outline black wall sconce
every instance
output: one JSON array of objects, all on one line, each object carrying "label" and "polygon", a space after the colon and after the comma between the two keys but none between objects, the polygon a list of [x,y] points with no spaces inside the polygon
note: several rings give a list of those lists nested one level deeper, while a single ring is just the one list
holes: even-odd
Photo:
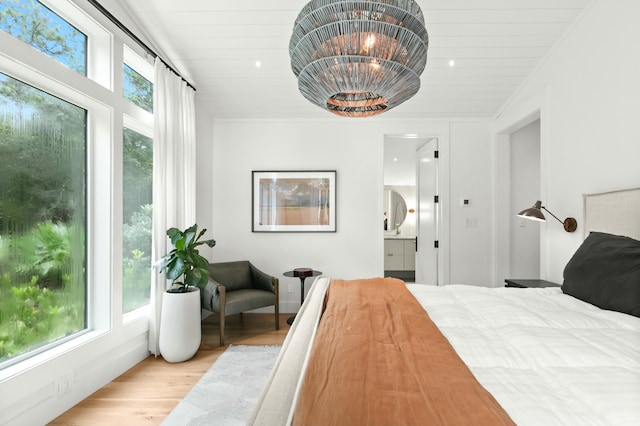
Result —
[{"label": "black wall sconce", "polygon": [[541,201],[537,200],[533,207],[524,210],[520,212],[517,216],[528,219],[532,220],[541,221],[546,221],[545,217],[541,210],[543,209],[553,216],[557,220],[562,223],[565,231],[568,232],[574,232],[577,228],[577,222],[575,218],[569,217],[562,221],[556,216],[547,209],[546,207],[542,206]]}]

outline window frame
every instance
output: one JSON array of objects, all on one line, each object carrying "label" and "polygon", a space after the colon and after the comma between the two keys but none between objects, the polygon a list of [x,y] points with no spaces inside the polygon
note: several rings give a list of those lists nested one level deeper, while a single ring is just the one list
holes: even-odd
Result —
[{"label": "window frame", "polygon": [[[37,0],[71,24],[87,36],[87,58],[86,62],[87,70],[87,77],[104,87],[108,89],[113,89],[114,85],[113,58],[114,35],[95,19],[84,11],[76,4],[67,0],[58,1],[46,0]],[[109,58],[109,66],[105,64],[105,58]]]}]

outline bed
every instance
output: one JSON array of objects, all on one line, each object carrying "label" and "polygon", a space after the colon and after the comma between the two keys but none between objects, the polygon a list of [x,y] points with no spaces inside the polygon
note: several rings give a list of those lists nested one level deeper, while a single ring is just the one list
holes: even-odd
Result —
[{"label": "bed", "polygon": [[326,276],[317,278],[297,316],[251,418],[250,425],[333,424],[401,425],[405,424],[632,425],[640,424],[640,235],[640,189],[585,195],[585,240],[565,267],[563,288],[519,289],[451,285],[439,287],[404,283],[394,279],[332,280]]}]

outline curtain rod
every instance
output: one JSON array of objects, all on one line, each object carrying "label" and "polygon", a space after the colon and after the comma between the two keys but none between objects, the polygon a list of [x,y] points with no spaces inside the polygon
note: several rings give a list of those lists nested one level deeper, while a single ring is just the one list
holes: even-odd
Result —
[{"label": "curtain rod", "polygon": [[169,70],[178,76],[190,87],[195,91],[197,89],[192,84],[173,68],[170,66],[156,53],[145,43],[128,28],[106,9],[96,0],[87,0],[91,4],[122,31],[133,40],[149,54],[155,58],[159,58]]}]

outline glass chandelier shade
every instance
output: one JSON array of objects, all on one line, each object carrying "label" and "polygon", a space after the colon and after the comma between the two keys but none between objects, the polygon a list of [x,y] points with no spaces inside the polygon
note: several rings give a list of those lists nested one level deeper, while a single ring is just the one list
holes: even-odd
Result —
[{"label": "glass chandelier shade", "polygon": [[296,20],[289,47],[292,69],[298,80],[298,87],[303,96],[311,102],[340,116],[357,117],[372,116],[393,108],[415,95],[420,87],[420,76],[425,68],[427,59],[428,37],[421,9],[414,0],[365,0],[351,1],[329,0],[311,0],[301,11]]}]

